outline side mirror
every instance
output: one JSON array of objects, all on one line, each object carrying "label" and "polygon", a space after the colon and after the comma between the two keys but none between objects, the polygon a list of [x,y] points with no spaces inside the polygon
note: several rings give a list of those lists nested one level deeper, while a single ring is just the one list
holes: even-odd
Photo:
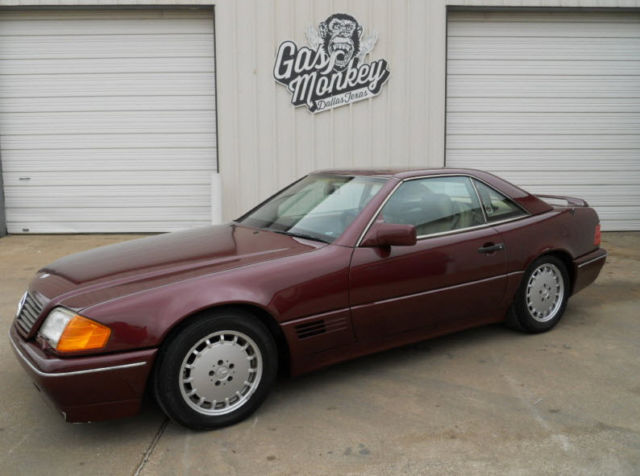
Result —
[{"label": "side mirror", "polygon": [[391,246],[411,246],[417,244],[416,228],[411,225],[393,224],[381,222],[375,222],[363,239],[361,246],[366,247]]}]

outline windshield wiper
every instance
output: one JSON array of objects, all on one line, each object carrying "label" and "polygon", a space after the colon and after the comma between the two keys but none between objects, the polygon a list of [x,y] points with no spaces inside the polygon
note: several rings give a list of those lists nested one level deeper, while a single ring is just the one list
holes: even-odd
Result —
[{"label": "windshield wiper", "polygon": [[317,241],[325,243],[330,243],[330,241],[329,240],[310,235],[302,233],[287,231],[274,230],[269,228],[267,228],[267,230],[276,232],[277,233],[295,237]]}]

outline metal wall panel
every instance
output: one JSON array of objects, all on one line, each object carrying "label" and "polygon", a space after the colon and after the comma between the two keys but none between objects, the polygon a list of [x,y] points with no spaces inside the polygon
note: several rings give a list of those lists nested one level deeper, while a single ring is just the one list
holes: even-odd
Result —
[{"label": "metal wall panel", "polygon": [[[484,74],[488,63],[492,71],[507,63],[513,74],[529,74],[539,66],[549,68],[553,75],[574,74],[600,75],[585,89],[584,96],[608,83],[606,75],[638,74],[640,64],[609,57],[607,61],[594,66],[592,62],[573,62],[583,70],[567,70],[565,50],[561,59],[531,62],[526,56],[507,60],[482,58],[474,64],[468,56],[459,62],[446,61],[446,6],[545,7],[640,7],[639,0],[603,1],[597,0],[402,0],[338,0],[323,2],[308,0],[217,0],[216,6],[218,57],[220,159],[224,191],[225,218],[233,218],[292,180],[311,170],[331,167],[412,166],[444,166],[446,65],[454,73],[461,68],[457,81],[463,81],[474,67]],[[353,14],[366,29],[378,31],[378,42],[371,54],[372,59],[383,58],[389,61],[390,77],[381,94],[369,100],[314,115],[301,108],[293,109],[287,90],[273,81],[272,71],[277,46],[286,39],[305,44],[305,31],[336,11]],[[638,97],[627,99],[637,89],[639,81],[619,79],[618,86],[624,93],[611,92],[592,98],[587,106],[581,98],[567,97],[565,82],[555,82],[555,97],[522,98],[521,90],[544,90],[548,85],[541,77],[539,82],[513,84],[511,97],[499,97],[503,91],[498,87],[491,98],[448,97],[449,111],[483,111],[485,107],[517,113],[524,111],[547,112],[549,103],[563,112],[575,113],[593,109],[598,112],[637,112]],[[591,43],[597,35],[606,37],[615,29],[619,35],[637,43],[636,24],[623,13],[613,14],[621,21],[613,26],[597,19],[587,22]],[[511,135],[466,135],[459,147],[473,147],[476,139],[488,142],[494,148],[508,147],[523,138],[537,146],[540,135]],[[565,27],[572,12],[530,12],[533,20],[549,29],[554,21]],[[617,136],[605,145],[614,150],[635,143],[634,136]],[[555,136],[558,148],[570,148],[585,135]],[[565,36],[575,42],[570,54],[584,54],[576,28],[571,27]],[[535,54],[535,48],[512,45],[513,54]],[[461,37],[458,49],[463,50],[473,47],[468,37]],[[599,49],[607,55],[620,55],[609,43]],[[509,35],[519,25],[498,25]],[[455,13],[477,19],[478,13]],[[625,45],[626,54],[633,54],[633,48]],[[485,88],[492,89],[492,81],[486,81]],[[602,147],[602,143],[592,139],[593,145]],[[481,54],[496,53],[491,49]]]},{"label": "metal wall panel", "polygon": [[[640,7],[640,0],[370,0],[336,0],[323,2],[308,0],[169,0],[0,0],[0,5],[67,6],[47,13],[52,20],[76,20],[72,25],[47,24],[48,31],[91,31],[104,37],[107,20],[123,20],[117,5],[156,6],[135,12],[141,18],[156,21],[161,31],[139,24],[140,32],[153,35],[175,34],[191,46],[162,44],[181,55],[168,60],[153,52],[143,58],[111,57],[128,51],[116,45],[78,63],[65,52],[49,48],[56,59],[4,59],[1,68],[12,74],[72,75],[92,72],[117,76],[129,72],[138,74],[118,84],[143,93],[145,82],[140,75],[195,73],[193,86],[209,82],[210,57],[192,57],[184,52],[205,43],[199,35],[208,34],[206,22],[191,23],[190,38],[179,24],[196,20],[193,11],[156,8],[160,5],[216,4],[216,23],[219,141],[214,133],[113,134],[87,134],[72,139],[63,135],[12,136],[1,140],[12,148],[25,151],[19,158],[33,172],[36,159],[24,161],[35,140],[60,160],[69,152],[70,158],[60,163],[68,171],[78,140],[105,151],[116,142],[124,153],[118,167],[139,152],[145,167],[159,149],[199,149],[199,154],[184,170],[198,170],[205,150],[214,154],[219,142],[225,218],[232,219],[290,181],[311,170],[332,167],[355,167],[396,165],[443,166],[445,145],[445,66],[458,77],[460,89],[466,89],[465,76],[510,68],[511,74],[534,76],[540,67],[551,75],[600,75],[592,90],[608,83],[606,76],[637,75],[640,64],[613,58],[567,63],[566,58],[530,61],[525,57],[506,59],[468,58],[446,62],[446,6],[492,7]],[[291,107],[288,91],[274,81],[272,72],[277,46],[286,39],[305,44],[305,31],[336,11],[353,14],[367,30],[376,30],[379,40],[370,57],[388,59],[391,76],[379,97],[316,115]],[[163,102],[139,94],[127,97],[76,96],[73,89],[55,88],[65,96],[5,98],[0,99],[0,113],[104,111],[214,111],[213,96],[193,96],[173,80],[157,85],[164,91]],[[522,97],[522,90],[541,91],[550,84],[541,77],[539,82],[513,84],[510,96],[472,97],[448,97],[448,112],[547,112],[550,107],[559,112],[637,113],[638,99],[609,93],[585,102],[583,97],[567,97],[564,82],[551,83],[557,88],[553,97]],[[457,154],[520,149],[523,158],[553,161],[554,149],[570,153],[578,140],[590,151],[598,147],[620,152],[618,164],[629,163],[637,140],[632,136],[547,135],[511,133],[514,135],[483,134],[451,136],[459,143],[447,154]],[[580,24],[589,31],[589,39],[608,37],[615,28],[619,37],[634,38],[635,22],[624,11],[616,16],[593,16],[568,28],[565,37],[580,40]],[[573,12],[529,11],[527,19],[550,31],[556,22],[566,28]],[[476,32],[467,29],[468,37],[452,31],[461,39],[456,49],[468,52]],[[1,19],[24,22],[23,12],[5,10]],[[506,35],[520,30],[519,24],[495,24]],[[158,170],[174,170],[165,155],[157,163]],[[107,5],[98,18],[83,6]],[[115,190],[134,197],[134,187],[113,185]],[[85,81],[75,85],[91,95],[97,88]],[[466,15],[476,22],[479,12],[455,12],[462,21]],[[521,45],[511,45],[512,53],[536,52]],[[619,85],[632,93],[637,82],[626,82]],[[548,141],[549,151],[536,149],[541,140]],[[118,34],[127,35],[126,25],[119,22]],[[93,185],[92,193],[102,192],[106,186]],[[618,54],[610,45],[600,49],[614,55]],[[583,47],[575,46],[572,51],[584,56]],[[116,159],[104,152],[103,161]],[[598,158],[592,158],[590,167],[596,167]],[[38,87],[53,87],[40,80]],[[142,147],[151,139],[154,148]],[[22,85],[13,83],[10,87],[17,91]],[[11,26],[3,23],[0,34]],[[492,80],[484,85],[491,92]],[[540,36],[535,31],[522,36]],[[173,184],[166,193],[176,193]],[[11,24],[19,31],[23,25]]]},{"label": "metal wall panel", "polygon": [[482,168],[496,173],[533,192],[573,195],[584,198],[598,210],[604,230],[640,230],[640,68],[640,13],[582,12],[506,12],[452,11],[449,16],[447,78],[447,166]]},{"label": "metal wall panel", "polygon": [[5,11],[0,13],[0,136],[8,229],[10,233],[33,232],[123,232],[168,231],[210,223],[210,177],[216,166],[214,29],[212,9],[188,11],[149,9],[145,10],[59,10]]},{"label": "metal wall panel", "polygon": [[[216,30],[219,101],[220,164],[224,190],[224,212],[226,218],[234,218],[291,181],[312,170],[337,167],[442,166],[444,158],[444,123],[446,28],[446,6],[444,1],[337,0],[330,2],[306,0],[245,0],[216,2]],[[378,42],[370,54],[371,59],[387,59],[391,76],[378,97],[313,115],[303,108],[293,108],[287,89],[273,79],[273,66],[278,45],[285,40],[293,40],[299,45],[306,45],[305,32],[336,12],[350,13],[361,23],[367,33],[372,30],[378,33]]]}]

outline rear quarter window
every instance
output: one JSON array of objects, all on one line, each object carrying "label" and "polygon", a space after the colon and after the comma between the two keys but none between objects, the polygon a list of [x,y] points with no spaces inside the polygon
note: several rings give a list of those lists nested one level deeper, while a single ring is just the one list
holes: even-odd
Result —
[{"label": "rear quarter window", "polygon": [[487,219],[489,223],[526,216],[525,212],[509,198],[494,189],[479,181],[473,180],[479,194]]}]

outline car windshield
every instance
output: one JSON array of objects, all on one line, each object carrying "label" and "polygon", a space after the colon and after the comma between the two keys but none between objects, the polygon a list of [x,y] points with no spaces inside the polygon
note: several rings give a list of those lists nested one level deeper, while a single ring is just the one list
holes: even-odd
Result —
[{"label": "car windshield", "polygon": [[356,176],[323,175],[315,174],[306,177],[290,186],[237,220],[241,224],[295,236],[331,243],[340,235],[381,188],[385,180],[380,178]]}]

